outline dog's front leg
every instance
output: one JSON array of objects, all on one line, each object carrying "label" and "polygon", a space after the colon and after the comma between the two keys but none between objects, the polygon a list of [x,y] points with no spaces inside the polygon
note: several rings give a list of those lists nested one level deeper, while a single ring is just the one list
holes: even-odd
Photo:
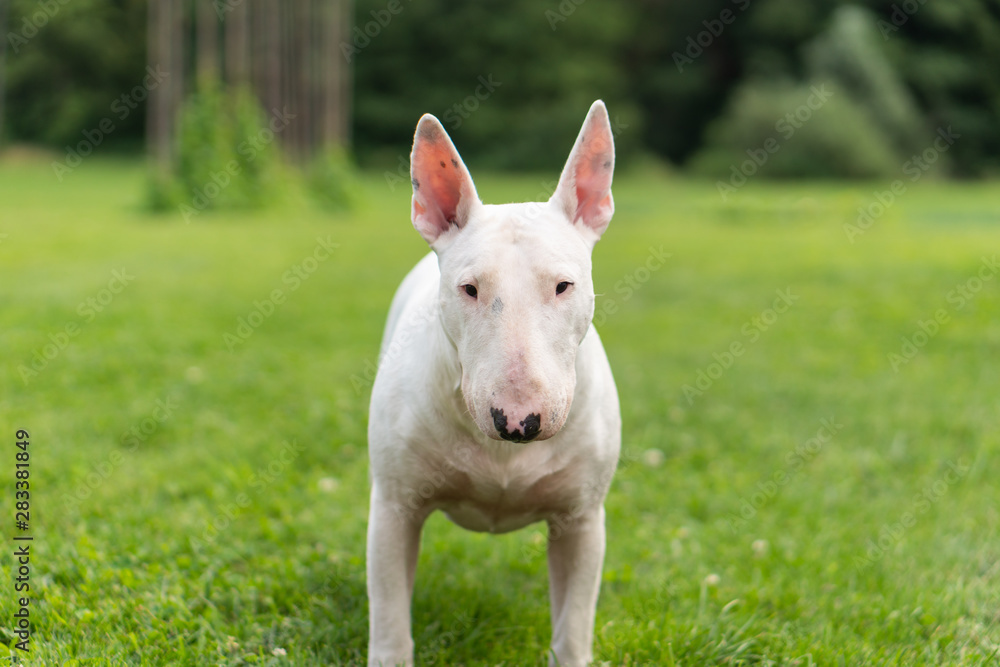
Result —
[{"label": "dog's front leg", "polygon": [[605,548],[605,515],[603,505],[596,505],[567,522],[549,522],[548,560],[550,579],[550,596],[553,628],[552,647],[554,655],[550,660],[550,665],[573,667],[588,665],[592,658],[593,629]]},{"label": "dog's front leg", "polygon": [[372,486],[367,541],[367,584],[369,603],[369,667],[395,667],[400,664],[408,666],[413,665],[413,643],[411,633],[411,602],[420,537],[424,515],[417,515],[403,505],[392,501],[382,496],[377,482]]}]

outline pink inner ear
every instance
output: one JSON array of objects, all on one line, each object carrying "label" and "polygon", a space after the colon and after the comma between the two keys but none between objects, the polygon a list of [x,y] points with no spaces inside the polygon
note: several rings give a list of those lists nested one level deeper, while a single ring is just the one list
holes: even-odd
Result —
[{"label": "pink inner ear", "polygon": [[598,216],[598,211],[610,203],[609,189],[612,181],[613,159],[609,142],[600,132],[593,132],[584,140],[583,153],[578,162],[575,176],[576,196],[578,201],[576,220],[583,218],[587,223]]},{"label": "pink inner ear", "polygon": [[413,171],[416,181],[414,185],[419,214],[426,212],[433,217],[439,211],[440,218],[433,221],[445,231],[450,224],[457,224],[457,210],[461,199],[464,176],[460,168],[460,163],[448,145],[439,136],[422,140],[414,157]]},{"label": "pink inner ear", "polygon": [[607,227],[614,213],[614,205],[611,190],[614,167],[614,140],[606,109],[601,101],[596,101],[590,109],[568,159],[555,192],[550,200],[558,205],[573,224],[581,228],[586,228],[595,235],[593,239],[599,238]]}]

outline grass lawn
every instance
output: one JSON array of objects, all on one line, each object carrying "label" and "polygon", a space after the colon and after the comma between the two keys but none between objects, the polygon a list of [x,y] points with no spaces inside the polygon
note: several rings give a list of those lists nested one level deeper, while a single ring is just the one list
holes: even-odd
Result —
[{"label": "grass lawn", "polygon": [[[916,183],[851,243],[845,230],[888,184],[750,184],[723,203],[713,184],[625,173],[616,184],[617,215],[594,253],[599,327],[616,376],[623,407],[623,459],[608,499],[608,548],[597,618],[595,658],[611,665],[1000,665],[1000,285],[1000,195],[995,184]],[[368,491],[366,428],[371,373],[392,291],[426,247],[409,222],[409,189],[389,189],[380,173],[366,177],[367,206],[352,216],[323,214],[307,208],[183,219],[143,213],[144,176],[140,163],[92,161],[57,183],[47,164],[0,164],[0,427],[1,456],[0,641],[13,647],[15,431],[30,433],[32,638],[29,665],[265,665],[365,664],[367,636],[364,548]],[[468,533],[436,514],[424,531],[413,610],[418,665],[544,665],[550,632],[542,525],[500,537]],[[488,203],[535,198],[557,174],[520,177],[478,175],[479,192]],[[658,271],[645,268],[653,252],[671,254]]]}]

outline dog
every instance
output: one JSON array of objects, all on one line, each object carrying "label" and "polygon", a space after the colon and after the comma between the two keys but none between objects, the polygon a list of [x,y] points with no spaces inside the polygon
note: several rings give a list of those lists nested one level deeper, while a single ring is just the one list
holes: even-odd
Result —
[{"label": "dog", "polygon": [[438,508],[453,522],[472,531],[504,533],[547,520],[552,633],[550,665],[578,666],[591,662],[595,613],[605,549],[605,498],[619,457],[622,423],[616,386],[602,343],[592,324],[595,304],[591,252],[613,217],[614,136],[603,101],[591,106],[553,194],[547,202],[488,205],[481,203],[470,174],[443,126],[428,113],[417,124],[411,156],[412,224],[433,250],[408,273],[392,300],[370,403],[369,440],[371,489],[367,544],[367,585],[370,607],[369,666],[413,665],[410,609],[422,524]]}]

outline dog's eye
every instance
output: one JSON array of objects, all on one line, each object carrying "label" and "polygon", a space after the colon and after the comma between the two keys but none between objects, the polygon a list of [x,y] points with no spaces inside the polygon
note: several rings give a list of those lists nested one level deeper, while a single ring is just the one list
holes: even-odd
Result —
[{"label": "dog's eye", "polygon": [[465,291],[469,296],[473,298],[477,298],[477,290],[475,286],[471,285],[464,285],[463,287]]},{"label": "dog's eye", "polygon": [[567,290],[572,283],[566,281],[558,283],[556,290],[556,295],[561,294]]}]

